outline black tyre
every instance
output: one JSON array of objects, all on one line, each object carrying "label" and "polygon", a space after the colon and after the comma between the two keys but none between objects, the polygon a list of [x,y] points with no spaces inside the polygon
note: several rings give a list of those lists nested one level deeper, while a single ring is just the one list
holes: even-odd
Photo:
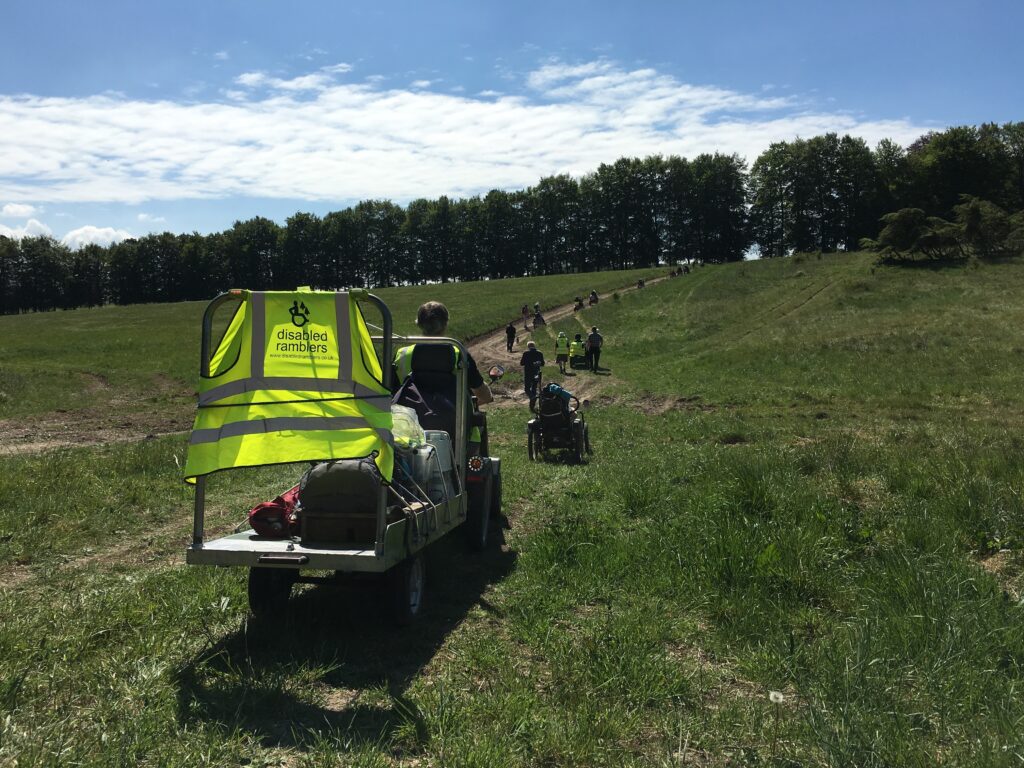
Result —
[{"label": "black tyre", "polygon": [[421,553],[417,553],[396,566],[388,573],[392,620],[399,626],[406,626],[414,622],[422,612],[425,588],[425,561]]},{"label": "black tyre", "polygon": [[491,495],[490,512],[491,518],[495,520],[499,519],[502,513],[502,476],[499,474],[493,477],[493,482]]},{"label": "black tyre", "polygon": [[535,461],[537,457],[535,453],[534,440],[534,431],[531,429],[528,433],[528,456],[531,461]]},{"label": "black tyre", "polygon": [[250,609],[253,615],[261,619],[278,618],[287,611],[291,590],[295,580],[295,572],[289,569],[281,569],[258,567],[253,567],[249,569],[248,586],[248,597]]},{"label": "black tyre", "polygon": [[465,529],[469,550],[477,552],[482,551],[487,548],[490,530],[490,515],[491,511],[490,500],[486,494],[486,488],[490,483],[486,482],[471,487],[468,497],[467,519],[465,523]]}]

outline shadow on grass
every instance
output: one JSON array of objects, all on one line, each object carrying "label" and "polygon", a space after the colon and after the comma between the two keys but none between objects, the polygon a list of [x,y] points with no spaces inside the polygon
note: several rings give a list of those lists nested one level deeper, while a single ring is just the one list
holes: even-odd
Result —
[{"label": "shadow on grass", "polygon": [[[316,585],[293,595],[288,613],[272,623],[249,620],[237,631],[220,639],[181,667],[176,678],[179,722],[218,726],[228,733],[249,732],[264,746],[306,749],[325,736],[351,748],[386,743],[399,727],[420,748],[429,741],[429,732],[417,705],[404,694],[409,685],[475,605],[492,614],[499,610],[481,597],[488,586],[504,580],[516,563],[516,553],[493,546],[483,553],[468,555],[458,531],[427,549],[427,588],[423,615],[409,628],[395,628],[387,614],[388,593],[382,580],[356,580],[340,585]],[[503,539],[503,521],[493,520],[495,538]]]}]

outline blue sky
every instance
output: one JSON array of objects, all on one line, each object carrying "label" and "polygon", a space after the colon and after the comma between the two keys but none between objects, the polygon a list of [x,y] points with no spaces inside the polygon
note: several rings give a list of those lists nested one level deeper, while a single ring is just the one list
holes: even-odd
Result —
[{"label": "blue sky", "polygon": [[906,143],[930,128],[1024,119],[1023,2],[753,2],[386,2],[213,0],[61,2],[6,0],[0,60],[0,235],[49,234],[75,245],[163,231],[221,231],[237,220],[262,215],[280,221],[299,210],[322,214],[368,198],[409,199],[523,188],[554,172],[581,175],[621,156],[738,152],[751,162],[769,142],[833,131]]}]

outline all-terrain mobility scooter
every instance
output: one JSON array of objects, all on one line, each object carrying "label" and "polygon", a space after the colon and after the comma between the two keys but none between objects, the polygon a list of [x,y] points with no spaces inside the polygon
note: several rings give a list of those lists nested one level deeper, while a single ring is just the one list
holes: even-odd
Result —
[{"label": "all-terrain mobility scooter", "polygon": [[[455,403],[449,414],[426,413],[441,420],[423,425],[406,409],[392,409],[394,337],[390,312],[380,299],[364,290],[292,292],[230,291],[212,300],[203,317],[198,412],[190,440],[184,478],[195,485],[193,536],[185,557],[188,564],[247,567],[249,603],[254,615],[277,616],[286,606],[294,583],[325,583],[347,574],[377,574],[386,579],[394,619],[403,624],[415,619],[422,608],[425,580],[423,550],[457,527],[465,531],[471,548],[481,550],[488,544],[491,517],[501,512],[500,460],[487,455],[486,421],[473,409],[466,380],[466,350],[457,339],[407,336],[403,341],[425,351],[426,371],[419,372],[415,355],[409,380],[420,374],[443,381]],[[312,461],[295,488],[249,512],[251,529],[207,541],[204,532],[207,476],[221,470]],[[217,346],[211,346],[216,313],[231,307],[234,311]],[[371,336],[362,312],[368,304],[380,313],[381,336]],[[470,430],[479,429],[480,451],[469,456]]]},{"label": "all-terrain mobility scooter", "polygon": [[593,454],[589,436],[589,428],[581,411],[581,405],[578,399],[556,384],[550,382],[539,392],[538,414],[527,423],[528,455],[531,460],[539,460],[546,456],[549,451],[560,450],[569,450],[576,463],[583,463],[585,455]]}]

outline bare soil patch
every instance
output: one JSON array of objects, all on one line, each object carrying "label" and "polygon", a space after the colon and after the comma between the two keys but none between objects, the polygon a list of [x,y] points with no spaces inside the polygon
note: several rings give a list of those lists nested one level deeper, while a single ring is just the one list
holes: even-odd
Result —
[{"label": "bare soil patch", "polygon": [[183,433],[191,427],[194,393],[179,382],[159,374],[153,377],[151,390],[145,393],[114,393],[108,379],[99,373],[82,374],[91,393],[112,392],[111,397],[94,408],[56,411],[32,416],[0,420],[0,456],[35,453],[62,448],[138,441],[163,435]]}]

